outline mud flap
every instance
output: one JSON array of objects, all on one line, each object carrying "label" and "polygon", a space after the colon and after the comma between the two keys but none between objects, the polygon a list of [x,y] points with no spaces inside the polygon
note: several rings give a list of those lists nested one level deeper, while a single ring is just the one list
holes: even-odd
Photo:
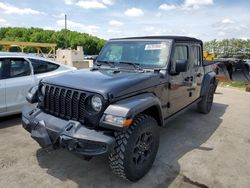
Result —
[{"label": "mud flap", "polygon": [[214,92],[215,94],[219,81],[218,79],[215,79],[215,84],[214,82],[215,85]]},{"label": "mud flap", "polygon": [[45,127],[42,122],[38,122],[37,124],[31,132],[31,137],[37,141],[42,148],[44,148],[50,146],[52,143],[47,131]]}]

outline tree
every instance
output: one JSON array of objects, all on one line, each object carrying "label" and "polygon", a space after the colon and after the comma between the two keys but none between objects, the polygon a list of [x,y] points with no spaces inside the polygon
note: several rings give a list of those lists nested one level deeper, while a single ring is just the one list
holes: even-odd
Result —
[{"label": "tree", "polygon": [[[33,42],[50,43],[56,43],[58,48],[75,48],[78,46],[83,46],[83,49],[85,54],[98,54],[105,43],[106,41],[95,36],[90,35],[86,33],[82,33],[63,29],[59,31],[48,30],[44,30],[40,28],[28,28],[9,27],[5,28],[0,28],[0,40],[11,41]],[[35,50],[30,49],[26,50],[29,52],[33,52]]]},{"label": "tree", "polygon": [[209,41],[204,43],[204,50],[209,52],[211,53],[216,52],[220,54],[226,54],[230,56],[236,55],[238,54],[242,55],[246,58],[250,58],[250,39],[245,40],[232,38],[233,39],[227,39],[219,40],[221,41],[215,40]]}]

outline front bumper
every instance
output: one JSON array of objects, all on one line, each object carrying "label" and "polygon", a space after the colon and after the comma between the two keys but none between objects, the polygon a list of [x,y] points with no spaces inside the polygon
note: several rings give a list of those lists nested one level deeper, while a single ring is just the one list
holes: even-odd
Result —
[{"label": "front bumper", "polygon": [[93,130],[87,128],[79,122],[69,120],[69,121],[61,119],[43,112],[37,108],[33,108],[26,106],[22,112],[22,122],[24,129],[31,133],[31,137],[38,142],[41,147],[45,148],[50,146],[66,148],[68,150],[84,156],[93,156],[100,155],[108,153],[113,149],[115,142],[114,137],[106,135],[101,131]]}]

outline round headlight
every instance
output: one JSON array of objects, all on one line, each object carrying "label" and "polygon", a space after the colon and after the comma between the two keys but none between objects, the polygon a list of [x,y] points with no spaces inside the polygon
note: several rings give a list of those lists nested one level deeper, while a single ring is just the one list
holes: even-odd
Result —
[{"label": "round headlight", "polygon": [[91,104],[93,109],[97,112],[99,112],[102,108],[102,102],[101,98],[97,96],[93,96],[91,99]]}]

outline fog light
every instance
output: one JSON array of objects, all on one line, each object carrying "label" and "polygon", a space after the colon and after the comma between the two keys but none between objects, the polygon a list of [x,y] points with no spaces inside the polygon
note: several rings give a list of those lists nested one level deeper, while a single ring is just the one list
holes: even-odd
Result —
[{"label": "fog light", "polygon": [[131,125],[132,123],[132,119],[127,119],[123,117],[116,116],[110,115],[106,115],[104,119],[104,121],[111,124],[115,126],[122,127],[127,127]]}]

